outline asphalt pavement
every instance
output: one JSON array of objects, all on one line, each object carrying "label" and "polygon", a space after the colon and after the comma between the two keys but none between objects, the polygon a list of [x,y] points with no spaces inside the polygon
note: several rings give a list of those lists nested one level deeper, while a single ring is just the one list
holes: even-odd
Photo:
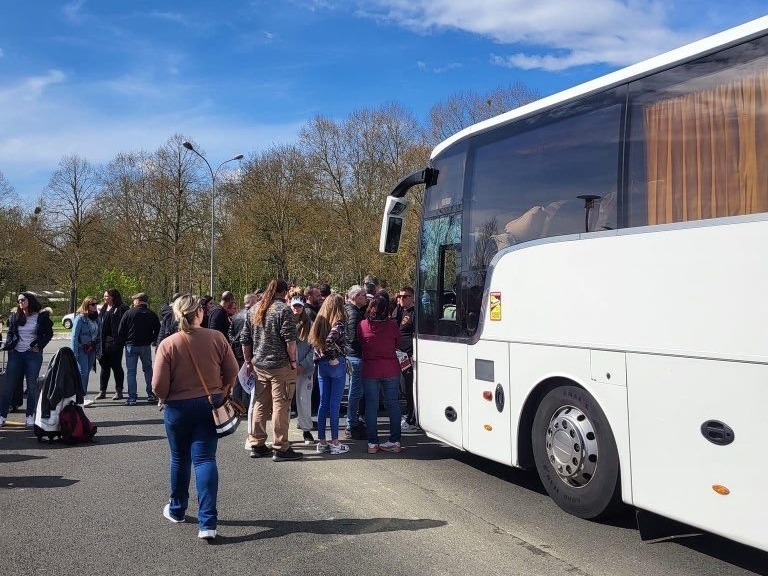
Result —
[{"label": "asphalt pavement", "polygon": [[[94,443],[72,446],[37,442],[32,431],[23,427],[23,412],[14,413],[0,433],[0,553],[2,572],[38,575],[228,574],[483,575],[672,575],[721,576],[768,573],[768,555],[711,535],[653,543],[641,543],[630,512],[610,523],[586,522],[562,513],[548,498],[535,474],[510,468],[452,449],[419,433],[404,434],[402,454],[367,454],[365,441],[352,441],[350,453],[337,456],[315,454],[314,447],[304,445],[292,419],[290,438],[305,456],[302,461],[273,463],[270,459],[250,459],[244,448],[245,427],[219,442],[219,537],[211,544],[197,539],[194,480],[185,524],[173,524],[164,519],[161,511],[168,497],[168,447],[158,407],[143,402],[133,407],[107,399],[85,409],[98,428]],[[92,374],[90,392],[97,391],[96,374]],[[139,373],[139,392],[145,388]]]}]

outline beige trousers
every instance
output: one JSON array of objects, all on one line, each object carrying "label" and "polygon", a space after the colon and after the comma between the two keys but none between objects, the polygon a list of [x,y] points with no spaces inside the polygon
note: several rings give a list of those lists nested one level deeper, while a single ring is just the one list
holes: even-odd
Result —
[{"label": "beige trousers", "polygon": [[253,406],[251,412],[252,419],[250,428],[249,439],[252,445],[264,445],[268,437],[266,425],[271,413],[274,438],[273,443],[273,449],[283,452],[289,448],[288,433],[290,422],[290,408],[296,385],[296,372],[289,366],[273,369],[255,368],[256,381],[253,393]]}]

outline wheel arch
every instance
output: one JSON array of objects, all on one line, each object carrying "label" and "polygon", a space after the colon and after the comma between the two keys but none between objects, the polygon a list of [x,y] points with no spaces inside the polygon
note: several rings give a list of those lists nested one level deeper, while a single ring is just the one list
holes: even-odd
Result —
[{"label": "wheel arch", "polygon": [[518,465],[525,469],[535,469],[532,441],[532,427],[535,415],[540,402],[550,391],[560,386],[572,385],[584,388],[579,383],[569,378],[558,376],[547,378],[536,385],[530,392],[524,403],[520,416],[517,432],[517,443]]},{"label": "wheel arch", "polygon": [[[610,411],[601,403],[593,390],[572,378],[561,376],[552,376],[541,381],[531,390],[522,408],[517,431],[517,444],[518,464],[521,468],[534,469],[535,465],[532,442],[532,426],[537,409],[544,396],[554,389],[561,386],[573,386],[583,389],[592,396],[605,416],[615,439],[616,433],[616,426],[612,420]],[[623,467],[621,459],[621,450],[619,450],[619,463],[620,471]]]}]

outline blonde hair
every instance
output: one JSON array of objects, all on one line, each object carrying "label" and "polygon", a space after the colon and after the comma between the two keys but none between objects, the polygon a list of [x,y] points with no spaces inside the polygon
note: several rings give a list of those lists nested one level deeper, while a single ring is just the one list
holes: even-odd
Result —
[{"label": "blonde hair", "polygon": [[346,323],[347,315],[344,306],[344,297],[334,292],[325,299],[310,330],[309,339],[310,344],[322,352],[325,352],[325,342],[328,335],[334,324],[340,321]]},{"label": "blonde hair", "polygon": [[200,298],[189,294],[183,294],[176,299],[173,303],[173,309],[174,315],[179,324],[179,330],[189,334],[192,330],[194,317],[201,305]]},{"label": "blonde hair", "polygon": [[93,297],[89,296],[84,299],[81,305],[76,312],[77,314],[82,315],[87,315],[89,312],[88,308],[92,304],[96,304],[99,302]]}]

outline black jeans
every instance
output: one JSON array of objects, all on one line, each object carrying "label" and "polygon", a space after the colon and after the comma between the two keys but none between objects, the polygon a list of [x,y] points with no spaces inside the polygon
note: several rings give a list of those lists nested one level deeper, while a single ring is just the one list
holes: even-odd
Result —
[{"label": "black jeans", "polygon": [[402,392],[406,400],[406,407],[405,418],[407,423],[413,425],[416,423],[415,414],[415,407],[413,395],[413,391],[414,375],[413,368],[408,369],[402,373]]},{"label": "black jeans", "polygon": [[122,367],[123,347],[119,346],[104,351],[102,355],[98,360],[101,367],[100,378],[100,391],[106,393],[111,372],[114,372],[115,384],[115,390],[120,394],[123,390],[125,373]]}]

